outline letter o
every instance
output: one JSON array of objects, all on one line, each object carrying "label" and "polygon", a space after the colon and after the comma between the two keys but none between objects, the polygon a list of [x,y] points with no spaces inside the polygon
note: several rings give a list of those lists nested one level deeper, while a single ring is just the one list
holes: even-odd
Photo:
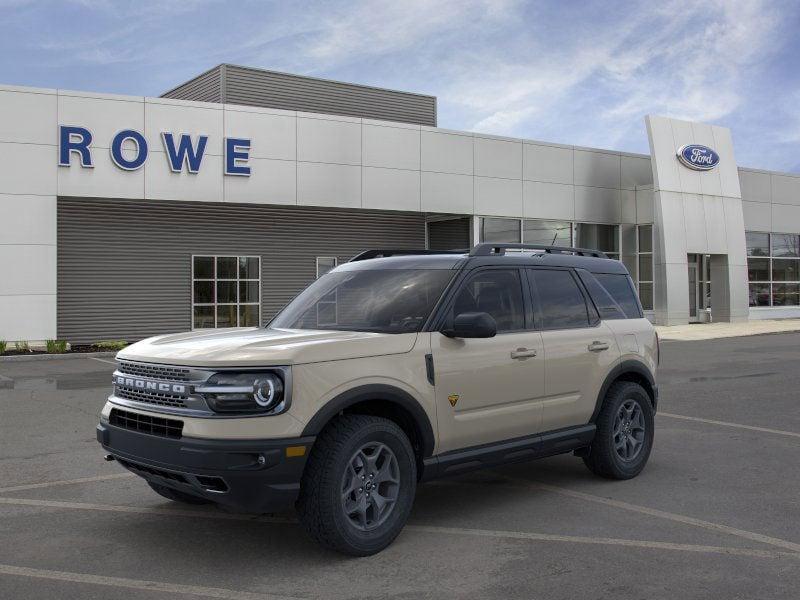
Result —
[{"label": "letter o", "polygon": [[[112,141],[110,150],[112,161],[121,169],[129,171],[137,170],[143,166],[147,158],[148,152],[148,147],[147,142],[142,134],[134,130],[122,130],[115,135]],[[137,150],[135,158],[129,160],[124,157],[122,150],[122,144],[128,139],[132,140],[136,144]]]}]

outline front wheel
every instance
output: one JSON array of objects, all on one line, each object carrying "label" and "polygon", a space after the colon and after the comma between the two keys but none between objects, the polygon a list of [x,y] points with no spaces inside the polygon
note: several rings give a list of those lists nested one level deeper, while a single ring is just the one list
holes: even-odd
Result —
[{"label": "front wheel", "polygon": [[629,479],[638,475],[644,469],[650,454],[654,437],[654,415],[649,395],[641,386],[633,382],[622,381],[613,384],[608,391],[597,419],[597,431],[589,452],[583,459],[587,467],[595,474],[612,479]]},{"label": "front wheel", "polygon": [[389,545],[401,531],[409,516],[415,495],[417,478],[415,455],[407,436],[394,422],[379,417],[364,415],[343,415],[329,424],[316,441],[303,475],[297,507],[301,523],[312,538],[324,546],[345,554],[360,556],[375,554]]}]

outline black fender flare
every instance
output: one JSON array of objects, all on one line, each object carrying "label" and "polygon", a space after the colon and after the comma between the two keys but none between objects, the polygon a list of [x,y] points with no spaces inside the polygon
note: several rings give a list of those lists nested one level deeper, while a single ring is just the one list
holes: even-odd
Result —
[{"label": "black fender flare", "polygon": [[610,387],[615,381],[628,374],[633,374],[644,379],[650,385],[647,391],[651,401],[654,412],[656,410],[658,397],[656,384],[652,373],[644,363],[637,360],[625,360],[614,367],[608,374],[601,387],[596,400],[596,405],[591,417],[590,422],[595,423],[602,406],[603,401]]},{"label": "black fender flare", "polygon": [[383,384],[367,384],[350,389],[335,397],[324,405],[312,418],[307,424],[302,432],[302,436],[317,436],[330,420],[340,412],[360,402],[375,400],[384,401],[397,405],[407,411],[415,422],[421,438],[423,457],[427,457],[432,454],[435,443],[433,428],[427,414],[418,401],[407,392],[394,386]]}]

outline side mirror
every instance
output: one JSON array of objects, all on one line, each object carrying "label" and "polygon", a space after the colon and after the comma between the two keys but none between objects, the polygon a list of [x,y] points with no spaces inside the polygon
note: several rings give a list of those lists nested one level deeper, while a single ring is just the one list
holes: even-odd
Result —
[{"label": "side mirror", "polygon": [[456,316],[451,327],[440,331],[443,335],[453,338],[486,338],[495,337],[497,330],[496,323],[493,317],[487,313],[483,312],[466,312]]}]

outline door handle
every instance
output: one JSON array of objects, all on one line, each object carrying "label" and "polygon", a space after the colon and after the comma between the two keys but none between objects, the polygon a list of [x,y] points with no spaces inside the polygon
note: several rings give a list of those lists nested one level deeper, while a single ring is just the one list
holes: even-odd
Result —
[{"label": "door handle", "polygon": [[596,352],[603,351],[609,349],[610,345],[608,343],[599,341],[594,341],[588,345],[588,350],[592,352]]},{"label": "door handle", "polygon": [[522,348],[518,348],[517,350],[511,351],[510,355],[512,359],[524,359],[537,356],[537,350],[533,349]]}]

